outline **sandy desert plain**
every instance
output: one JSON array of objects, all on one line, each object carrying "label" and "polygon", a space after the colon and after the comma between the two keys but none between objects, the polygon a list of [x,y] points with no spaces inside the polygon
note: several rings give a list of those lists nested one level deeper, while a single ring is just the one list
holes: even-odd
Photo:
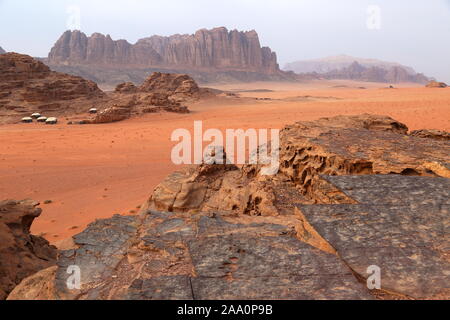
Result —
[{"label": "sandy desert plain", "polygon": [[172,131],[179,128],[192,129],[194,120],[202,120],[205,128],[231,129],[266,128],[282,128],[286,125],[301,120],[314,120],[322,117],[368,113],[386,115],[406,124],[410,130],[421,129],[436,129],[450,131],[450,88],[436,89],[421,87],[417,84],[399,84],[393,89],[387,89],[385,83],[370,83],[339,80],[335,81],[314,81],[306,83],[273,83],[267,82],[212,85],[208,87],[235,92],[240,98],[212,98],[189,104],[190,114],[161,113],[109,124],[68,126],[65,121],[55,126],[47,126],[40,124],[15,124],[0,126],[0,198],[20,199],[29,198],[39,201],[43,210],[42,215],[33,223],[32,232],[43,236],[53,244],[57,244],[79,232],[96,219],[107,218],[115,214],[134,214],[156,186],[170,173],[178,168],[170,160],[171,150],[175,143],[170,140]]}]

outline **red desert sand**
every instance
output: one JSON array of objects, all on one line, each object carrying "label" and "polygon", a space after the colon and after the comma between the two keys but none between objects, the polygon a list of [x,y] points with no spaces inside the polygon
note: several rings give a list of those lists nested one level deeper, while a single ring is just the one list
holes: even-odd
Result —
[{"label": "red desert sand", "polygon": [[244,99],[228,98],[204,100],[190,105],[191,114],[149,114],[143,117],[110,124],[69,126],[63,122],[55,126],[47,126],[40,124],[16,124],[0,126],[0,198],[22,199],[31,198],[41,202],[43,213],[33,224],[32,233],[44,236],[52,243],[56,243],[82,231],[90,222],[117,214],[134,214],[156,185],[177,168],[170,160],[171,149],[176,143],[170,141],[171,132],[179,128],[192,129],[194,120],[202,120],[204,128],[232,129],[265,128],[280,128],[295,121],[312,120],[328,116],[366,113],[388,115],[406,124],[411,129],[436,129],[450,131],[450,88],[439,90],[402,85],[395,89],[386,89],[386,84],[361,83],[340,81],[323,81],[315,83],[257,83],[218,85],[213,87],[220,89],[235,91]]}]

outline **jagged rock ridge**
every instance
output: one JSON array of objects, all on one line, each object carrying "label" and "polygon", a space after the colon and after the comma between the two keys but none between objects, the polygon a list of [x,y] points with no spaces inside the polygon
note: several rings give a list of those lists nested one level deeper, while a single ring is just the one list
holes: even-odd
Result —
[{"label": "jagged rock ridge", "polygon": [[175,35],[167,37],[157,36],[141,39],[136,44],[131,44],[125,40],[112,40],[110,36],[96,33],[89,37],[79,31],[68,31],[64,33],[51,50],[48,57],[48,64],[56,70],[79,74],[98,82],[107,82],[108,77],[116,82],[142,82],[142,69],[148,71],[161,71],[173,73],[187,73],[199,80],[217,79],[238,77],[251,79],[255,78],[288,77],[288,73],[283,73],[279,68],[276,54],[267,47],[261,47],[258,35],[255,30],[244,32],[235,30],[229,31],[223,27],[210,30],[202,29],[191,35]]}]

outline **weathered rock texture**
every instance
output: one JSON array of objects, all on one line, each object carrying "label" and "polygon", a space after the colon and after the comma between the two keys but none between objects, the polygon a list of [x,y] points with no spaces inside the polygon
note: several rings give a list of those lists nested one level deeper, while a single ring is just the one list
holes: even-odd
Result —
[{"label": "weathered rock texture", "polygon": [[[218,214],[214,216],[150,212],[142,217],[115,217],[108,220],[99,221],[89,226],[87,230],[74,238],[77,249],[62,252],[55,276],[50,269],[33,278],[49,275],[45,283],[54,283],[50,297],[45,295],[49,286],[41,291],[32,291],[42,298],[73,299],[200,299],[372,299],[370,293],[353,275],[350,269],[334,255],[314,248],[296,238],[294,226],[287,221],[268,223],[258,218],[246,221]],[[69,265],[78,265],[81,269],[82,289],[73,291],[68,290],[66,284],[68,277],[66,270]],[[8,298],[19,298],[20,288]],[[31,278],[23,283],[33,283]]]},{"label": "weathered rock texture", "polygon": [[30,228],[33,220],[41,214],[41,209],[35,207],[38,204],[32,201],[10,201],[0,201],[0,300],[5,299],[10,292],[25,278],[56,263],[56,248],[50,245],[45,239],[30,234]]},{"label": "weathered rock texture", "polygon": [[[311,122],[299,122],[284,129],[281,135],[281,168],[274,176],[261,176],[261,166],[251,165],[242,166],[210,164],[193,166],[172,174],[158,187],[136,217],[117,216],[91,224],[84,232],[74,237],[75,247],[60,254],[57,270],[49,269],[28,278],[10,295],[10,299],[33,298],[58,299],[373,299],[450,299],[449,280],[450,275],[449,246],[450,182],[449,178],[450,144],[445,141],[410,136],[406,126],[388,117],[363,115],[359,116],[326,118]],[[66,284],[68,277],[67,268],[72,265],[80,266],[82,285],[81,290],[69,290]],[[368,268],[374,264],[381,269],[381,288],[369,290],[366,284]]]},{"label": "weathered rock texture", "polygon": [[412,136],[423,138],[433,139],[438,140],[449,141],[450,139],[450,133],[444,131],[436,130],[415,130],[410,133],[411,137]]},{"label": "weathered rock texture", "polygon": [[159,71],[177,73],[188,73],[198,80],[216,80],[235,77],[242,80],[283,78],[289,75],[279,70],[276,54],[267,47],[261,47],[258,35],[255,31],[243,32],[235,30],[229,31],[225,28],[216,28],[211,30],[202,29],[191,35],[175,35],[168,37],[154,36],[140,40],[135,44],[131,44],[124,40],[113,41],[111,37],[96,33],[89,37],[79,31],[68,31],[64,33],[54,46],[48,56],[48,63],[55,69],[78,74],[99,82],[110,82],[114,83],[130,81],[141,83],[143,79],[141,70],[146,68],[146,74],[150,71]]},{"label": "weathered rock texture", "polygon": [[374,264],[381,269],[381,289],[417,299],[450,299],[450,293],[450,236],[450,178],[411,177],[388,175],[376,175],[374,176],[358,176],[326,177],[324,178],[357,202],[357,204],[351,204],[300,206],[299,209],[305,220],[325,240],[336,250],[340,258],[353,270],[362,277],[367,277],[367,268]]},{"label": "weathered rock texture", "polygon": [[157,210],[181,212],[219,210],[231,210],[241,214],[262,215],[272,216],[292,211],[294,203],[340,203],[351,200],[321,179],[319,175],[392,174],[450,177],[450,144],[445,141],[419,138],[407,135],[408,128],[403,124],[388,117],[365,115],[357,116],[326,118],[311,122],[299,122],[284,129],[280,134],[280,172],[274,176],[260,176],[261,166],[244,166],[240,168],[233,165],[207,165],[188,167],[172,174],[157,187],[145,207]]},{"label": "weathered rock texture", "polygon": [[51,71],[46,65],[28,56],[14,53],[8,53],[0,55],[0,123],[19,121],[22,117],[31,115],[35,111],[50,116],[60,116],[87,110],[95,104],[95,102],[104,97],[103,93],[94,82],[88,81],[81,78]]},{"label": "weathered rock texture", "polygon": [[432,80],[434,81],[430,81],[426,86],[426,87],[431,88],[446,88],[447,86],[447,84],[443,82],[439,82]]}]

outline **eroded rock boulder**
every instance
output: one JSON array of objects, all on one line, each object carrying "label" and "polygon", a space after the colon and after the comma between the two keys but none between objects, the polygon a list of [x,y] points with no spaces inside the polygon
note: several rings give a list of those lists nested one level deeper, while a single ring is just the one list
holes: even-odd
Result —
[{"label": "eroded rock boulder", "polygon": [[30,200],[20,201],[7,200],[0,202],[0,300],[5,299],[10,292],[25,278],[41,270],[49,267],[55,264],[57,251],[55,247],[51,246],[44,238],[30,234],[30,228],[33,222],[41,213],[41,209],[37,208],[37,203]]}]

